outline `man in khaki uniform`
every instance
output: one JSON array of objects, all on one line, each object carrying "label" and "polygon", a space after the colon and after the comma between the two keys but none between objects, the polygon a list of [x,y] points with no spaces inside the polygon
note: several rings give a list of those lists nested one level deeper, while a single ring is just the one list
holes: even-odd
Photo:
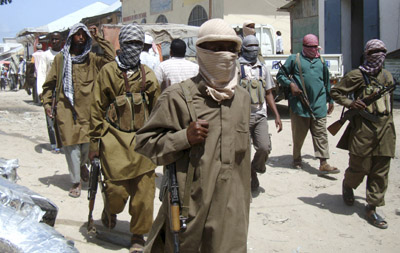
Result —
[{"label": "man in khaki uniform", "polygon": [[[88,137],[89,126],[91,93],[96,76],[103,65],[113,60],[115,51],[110,43],[97,35],[97,31],[96,27],[91,27],[91,33],[84,24],[79,23],[74,25],[71,29],[64,47],[60,53],[56,55],[50,71],[43,86],[43,104],[47,115],[52,118],[55,116],[55,126],[56,136],[58,136],[57,145],[63,146],[72,182],[72,186],[69,192],[69,196],[74,197],[79,197],[81,193],[81,176],[83,181],[87,181],[89,176],[87,168],[89,147],[89,135]],[[104,51],[104,56],[99,56],[90,52],[92,45],[92,37],[97,41]],[[56,93],[56,115],[52,115],[52,94],[55,89]]]},{"label": "man in khaki uniform", "polygon": [[[161,95],[147,123],[136,134],[136,151],[148,157],[158,165],[168,165],[175,162],[182,210],[182,218],[187,218],[187,228],[179,232],[180,252],[205,252],[209,253],[246,252],[246,246],[249,220],[250,190],[250,147],[249,134],[250,100],[248,92],[238,85],[237,54],[241,46],[241,40],[227,23],[221,19],[211,19],[203,24],[200,28],[196,44],[199,69],[199,75],[165,89]],[[173,236],[170,230],[169,197],[164,197],[163,202],[146,243],[145,252],[173,252]],[[186,177],[193,171],[193,180]]]},{"label": "man in khaki uniform", "polygon": [[[391,159],[395,154],[395,147],[396,137],[392,111],[391,96],[387,94],[368,106],[361,100],[388,86],[393,84],[393,77],[389,72],[383,69],[383,65],[387,51],[383,42],[374,38],[366,43],[364,54],[365,60],[361,66],[345,75],[341,82],[333,87],[331,91],[332,98],[338,103],[352,109],[362,111],[376,118],[376,122],[371,121],[358,114],[352,118],[337,147],[342,149],[349,150],[349,166],[346,170],[344,177],[342,188],[343,200],[349,206],[353,205],[355,200],[353,190],[357,188],[362,182],[365,176],[367,176],[366,190],[366,200],[368,204],[366,207],[366,218],[368,222],[377,227],[384,229],[388,227],[387,223],[376,211],[376,206],[383,206],[385,203],[384,197],[388,184],[388,177]],[[348,94],[354,94],[355,101],[348,98]]]},{"label": "man in khaki uniform", "polygon": [[[112,228],[116,225],[116,214],[121,213],[129,197],[129,212],[131,216],[130,229],[132,233],[132,243],[131,252],[141,252],[144,244],[143,234],[149,233],[153,220],[153,212],[155,189],[155,166],[150,160],[134,151],[135,144],[134,140],[136,131],[142,126],[156,102],[161,90],[154,73],[147,65],[140,64],[139,56],[143,47],[144,37],[143,29],[139,25],[131,24],[122,27],[119,36],[119,41],[122,53],[117,56],[115,61],[104,66],[99,73],[93,91],[93,97],[91,107],[90,136],[91,140],[89,158],[100,157],[106,185],[106,201],[102,216],[102,221],[105,226]],[[118,115],[117,119],[112,117]]]}]

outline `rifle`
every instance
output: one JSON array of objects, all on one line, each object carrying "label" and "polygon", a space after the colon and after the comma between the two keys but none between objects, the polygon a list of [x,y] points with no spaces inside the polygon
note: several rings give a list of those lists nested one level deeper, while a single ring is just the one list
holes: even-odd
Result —
[{"label": "rifle", "polygon": [[[305,95],[303,90],[299,97],[301,103],[306,109],[309,113],[312,119],[315,120],[316,120],[315,116],[310,105],[310,103],[306,96]],[[293,77],[289,75],[285,67],[281,62],[282,61],[278,61],[278,62],[274,64],[274,68],[276,65],[280,66],[278,67],[283,70],[283,73],[285,77],[289,79],[292,83],[294,83],[298,86],[301,91],[302,89],[302,87],[295,81]]]},{"label": "rifle", "polygon": [[62,143],[61,138],[56,119],[57,109],[56,92],[56,87],[52,92],[51,112],[54,130],[54,132],[56,139],[57,148],[61,148],[62,147]]},{"label": "rifle", "polygon": [[166,166],[167,169],[169,174],[169,181],[170,205],[170,222],[171,228],[173,235],[174,253],[179,253],[179,232],[181,228],[180,221],[180,207],[179,190],[179,186],[177,181],[176,172],[176,167],[175,163],[173,163]]},{"label": "rifle", "polygon": [[[341,118],[332,124],[327,128],[330,133],[331,133],[334,137],[347,120],[351,120],[357,114],[368,120],[372,122],[376,122],[379,120],[378,119],[375,115],[371,114],[364,110],[352,109],[350,109],[345,112]],[[363,98],[365,99],[360,100],[365,103],[366,106],[368,106],[388,93],[390,93],[394,91],[396,87],[396,84],[393,84],[384,88],[377,92],[372,93],[370,96]]]},{"label": "rifle", "polygon": [[94,232],[95,234],[96,230],[93,223],[94,223],[92,214],[93,212],[95,200],[96,195],[98,186],[99,178],[101,177],[100,172],[100,162],[99,158],[94,158],[91,164],[90,174],[89,181],[88,197],[89,203],[89,208],[88,223],[87,227],[88,233]]}]

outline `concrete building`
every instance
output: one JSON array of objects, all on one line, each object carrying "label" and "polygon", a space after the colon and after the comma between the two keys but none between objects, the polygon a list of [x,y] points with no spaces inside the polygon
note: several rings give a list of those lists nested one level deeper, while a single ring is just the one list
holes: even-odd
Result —
[{"label": "concrete building", "polygon": [[279,12],[278,8],[285,4],[287,0],[273,0],[265,1],[261,0],[241,1],[215,0],[152,0],[148,1],[136,0],[121,0],[122,4],[122,20],[123,24],[134,22],[141,23],[173,23],[199,26],[210,18],[222,18],[234,27],[241,26],[245,20],[252,20],[257,24],[267,24],[273,27],[274,31],[281,31],[284,44],[285,53],[289,53],[290,49],[290,22],[289,13],[285,12]]},{"label": "concrete building", "polygon": [[279,9],[289,11],[290,15],[291,36],[292,38],[291,44],[294,53],[301,51],[302,45],[302,38],[305,34],[310,33],[316,34],[319,38],[323,53],[328,54],[335,54],[339,53],[343,54],[344,71],[346,72],[359,66],[365,43],[369,40],[375,38],[381,39],[386,45],[389,53],[400,48],[400,20],[399,16],[400,10],[400,0],[311,0],[293,0],[288,3]]}]

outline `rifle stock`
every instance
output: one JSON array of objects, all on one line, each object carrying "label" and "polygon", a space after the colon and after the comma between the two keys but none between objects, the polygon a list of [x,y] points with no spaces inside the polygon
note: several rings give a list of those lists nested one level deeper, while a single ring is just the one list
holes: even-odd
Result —
[{"label": "rifle stock", "polygon": [[337,120],[337,121],[330,125],[327,129],[334,137],[339,131],[344,124],[345,123],[340,120]]},{"label": "rifle stock", "polygon": [[169,181],[170,203],[170,216],[171,228],[173,235],[174,253],[178,253],[180,252],[179,241],[179,234],[181,226],[180,223],[180,207],[179,192],[179,188],[176,176],[176,168],[175,163],[173,163],[166,166],[168,170],[169,174]]},{"label": "rifle stock", "polygon": [[96,195],[98,186],[100,170],[100,161],[97,157],[91,162],[91,167],[89,181],[88,197],[89,203],[89,208],[88,223],[87,227],[88,233],[95,232],[96,232],[94,225],[92,213],[93,213],[95,200]]}]

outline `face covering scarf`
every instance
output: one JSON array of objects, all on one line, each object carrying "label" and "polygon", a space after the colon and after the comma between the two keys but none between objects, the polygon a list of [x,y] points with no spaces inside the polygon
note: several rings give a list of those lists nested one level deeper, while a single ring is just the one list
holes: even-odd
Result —
[{"label": "face covering scarf", "polygon": [[232,98],[234,94],[234,91],[238,81],[238,78],[236,70],[236,63],[237,55],[238,54],[226,51],[215,52],[198,47],[197,48],[197,57],[199,68],[199,72],[206,81],[207,85],[207,93],[216,101],[220,103],[223,100]]},{"label": "face covering scarf", "polygon": [[[62,50],[64,56],[63,79],[63,90],[65,95],[70,102],[73,107],[74,105],[74,86],[72,80],[72,63],[81,63],[86,59],[88,55],[91,50],[92,44],[92,39],[89,30],[83,23],[79,23],[74,25],[71,29],[66,42]],[[71,44],[73,39],[73,35],[80,29],[83,29],[87,35],[87,39],[83,53],[79,55],[71,56],[70,51]]]},{"label": "face covering scarf", "polygon": [[[371,75],[375,75],[381,71],[386,55],[386,48],[383,42],[379,40],[375,39],[373,40],[368,41],[365,47],[364,55],[365,59],[363,63],[359,68],[360,69]],[[375,51],[375,53],[369,54],[368,53],[372,51]]]},{"label": "face covering scarf", "polygon": [[241,55],[247,63],[253,64],[257,62],[258,53],[259,51],[258,40],[255,36],[251,35],[249,35],[244,38],[242,46],[242,51]]},{"label": "face covering scarf", "polygon": [[126,70],[129,69],[134,69],[138,64],[140,60],[140,54],[143,49],[143,43],[141,44],[135,43],[131,44],[127,44],[123,42],[130,41],[139,41],[144,42],[144,32],[142,28],[137,25],[131,24],[122,27],[119,35],[119,41],[120,45],[121,53],[120,55],[116,57],[116,61],[119,67]]},{"label": "face covering scarf", "polygon": [[305,57],[312,59],[320,57],[318,45],[319,44],[318,39],[315,35],[311,34],[307,34],[303,39],[303,50],[302,52]]}]

